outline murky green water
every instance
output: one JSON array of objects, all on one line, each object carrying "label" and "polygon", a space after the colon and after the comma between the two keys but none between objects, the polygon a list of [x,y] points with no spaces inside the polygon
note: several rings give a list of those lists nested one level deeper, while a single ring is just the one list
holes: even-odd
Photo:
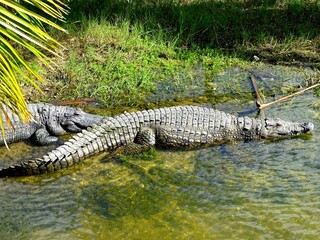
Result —
[{"label": "murky green water", "polygon": [[[145,156],[134,157],[130,156],[111,160],[104,157],[92,158],[77,166],[51,175],[20,178],[0,179],[0,239],[192,239],[320,239],[320,147],[320,114],[311,107],[316,99],[312,94],[307,94],[267,110],[267,116],[276,116],[287,120],[312,121],[316,127],[312,136],[276,141],[241,142],[202,149],[179,151],[172,149],[151,151]],[[47,148],[36,148],[20,143],[12,146],[11,154],[1,147],[2,166],[23,157],[38,156]],[[231,112],[244,110],[249,107],[236,103],[218,104],[218,108]]]}]

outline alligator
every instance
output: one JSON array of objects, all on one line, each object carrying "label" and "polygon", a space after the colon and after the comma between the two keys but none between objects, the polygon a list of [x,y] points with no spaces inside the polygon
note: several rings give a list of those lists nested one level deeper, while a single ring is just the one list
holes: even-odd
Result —
[{"label": "alligator", "polygon": [[192,106],[179,106],[132,112],[127,112],[114,117],[106,117],[100,122],[77,134],[60,146],[43,156],[44,157],[24,161],[6,168],[0,169],[0,177],[11,176],[25,176],[49,173],[63,169],[73,165],[90,156],[107,151],[113,152],[119,149],[130,149],[128,153],[142,150],[157,145],[177,147],[194,147],[218,144],[236,140],[248,140],[264,138],[274,138],[294,136],[309,132],[314,128],[313,124],[309,122],[303,123],[289,122],[276,118],[264,119],[245,117],[239,117],[211,108]]},{"label": "alligator", "polygon": [[27,105],[29,111],[32,117],[28,123],[24,123],[21,119],[10,110],[6,108],[6,116],[2,112],[2,122],[5,122],[6,118],[9,118],[12,126],[11,128],[6,124],[4,130],[5,139],[0,133],[0,146],[7,144],[30,139],[34,139],[37,144],[44,145],[52,144],[58,141],[58,136],[65,134],[67,131],[70,132],[77,133],[90,126],[102,120],[102,116],[86,113],[80,109],[67,106],[57,106],[46,103],[36,103]]}]

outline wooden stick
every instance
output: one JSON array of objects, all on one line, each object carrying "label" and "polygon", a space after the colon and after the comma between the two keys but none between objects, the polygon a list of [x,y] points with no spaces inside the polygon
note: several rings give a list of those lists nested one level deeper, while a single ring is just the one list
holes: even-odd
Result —
[{"label": "wooden stick", "polygon": [[294,93],[289,95],[276,100],[265,104],[262,104],[258,102],[257,105],[258,105],[260,110],[262,110],[276,103],[278,103],[282,101],[284,101],[290,98],[303,93],[304,92],[314,88],[320,86],[320,83],[316,83],[318,84],[315,84],[311,86]]},{"label": "wooden stick", "polygon": [[263,101],[264,100],[265,100],[264,96],[263,98],[257,86],[255,77],[252,75],[249,76],[249,77],[252,83],[254,90],[256,94],[256,104],[258,108],[260,107]]},{"label": "wooden stick", "polygon": [[250,75],[249,77],[250,77],[252,84],[256,94],[256,97],[261,101],[262,100],[260,94],[260,93],[256,84],[256,80],[255,80],[254,76]]}]

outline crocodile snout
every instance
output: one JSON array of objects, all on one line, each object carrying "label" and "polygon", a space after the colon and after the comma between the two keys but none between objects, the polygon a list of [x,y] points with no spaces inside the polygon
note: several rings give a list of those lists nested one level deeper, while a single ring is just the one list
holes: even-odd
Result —
[{"label": "crocodile snout", "polygon": [[308,132],[312,131],[314,128],[314,124],[310,122],[309,122],[302,124],[304,126],[302,126],[304,129],[305,134],[307,132]]}]

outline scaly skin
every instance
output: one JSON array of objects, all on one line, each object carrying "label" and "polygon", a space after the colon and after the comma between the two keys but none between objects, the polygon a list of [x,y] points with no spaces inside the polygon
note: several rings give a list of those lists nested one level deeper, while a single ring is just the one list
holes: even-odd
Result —
[{"label": "scaly skin", "polygon": [[214,144],[234,140],[248,140],[261,138],[290,136],[297,135],[311,131],[313,128],[313,123],[298,123],[286,122],[279,119],[266,119],[264,120],[246,117],[237,117],[230,114],[209,108],[190,106],[183,106],[141,111],[130,113],[125,113],[118,116],[105,118],[99,123],[77,134],[63,145],[50,152],[41,158],[33,160],[29,160],[0,170],[0,177],[11,176],[33,175],[53,172],[73,165],[90,156],[102,152],[134,145],[144,147],[159,144],[176,147],[185,146],[189,147]]},{"label": "scaly skin", "polygon": [[[26,140],[33,137],[36,142],[41,145],[46,145],[54,142],[58,140],[57,136],[64,134],[68,131],[77,133],[90,126],[102,120],[102,116],[85,113],[80,109],[73,108],[66,106],[56,106],[45,103],[38,103],[36,104],[28,104],[28,109],[32,116],[32,118],[29,123],[23,123],[17,115],[13,114],[10,110],[6,110],[7,115],[11,121],[12,129],[10,129],[6,124],[5,129],[5,140],[0,133],[0,146],[11,143]],[[2,122],[5,122],[5,117],[2,113]]]}]

